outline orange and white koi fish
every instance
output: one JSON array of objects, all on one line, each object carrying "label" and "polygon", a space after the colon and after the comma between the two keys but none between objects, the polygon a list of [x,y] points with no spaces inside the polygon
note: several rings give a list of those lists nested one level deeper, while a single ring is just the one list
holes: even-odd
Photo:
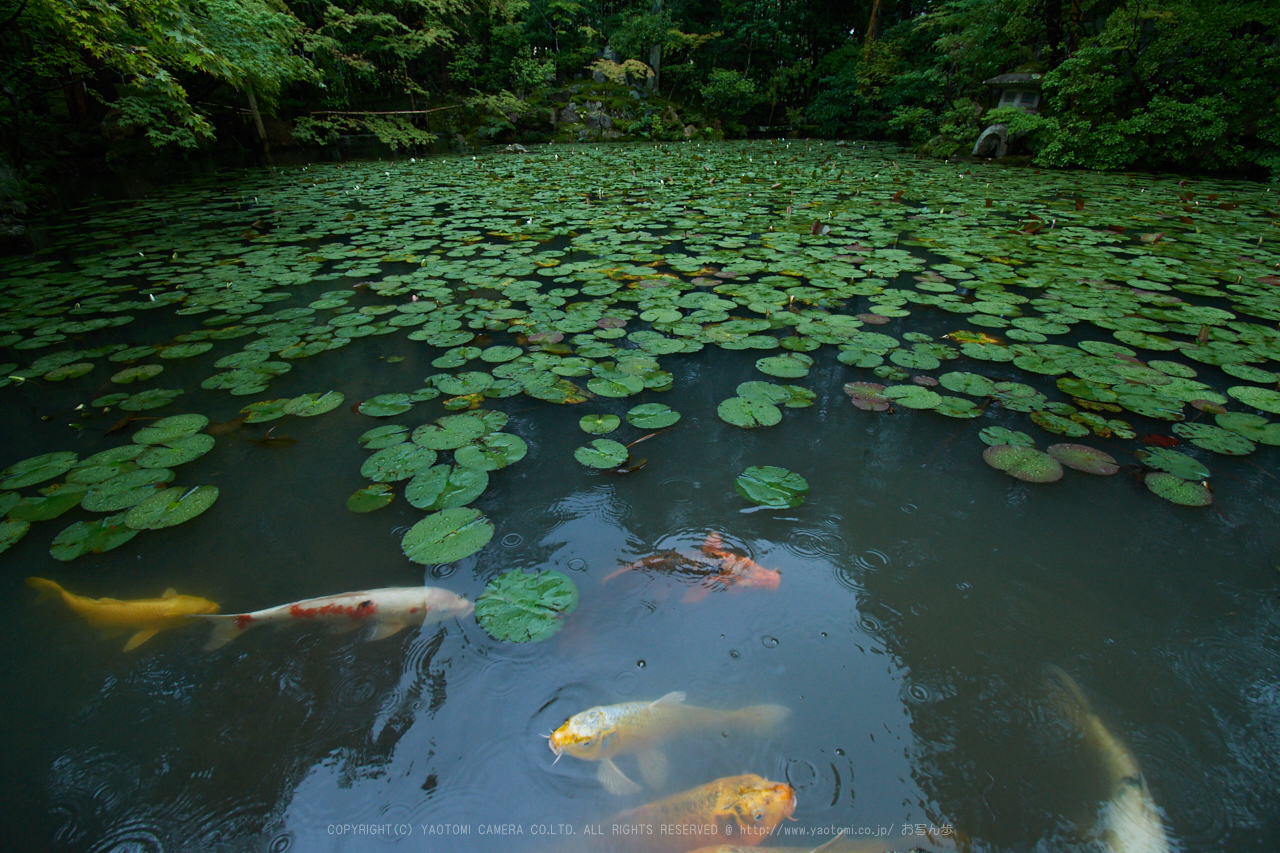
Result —
[{"label": "orange and white koi fish", "polygon": [[776,732],[791,710],[777,705],[749,706],[736,711],[723,711],[685,705],[686,693],[673,692],[651,702],[633,702],[594,707],[574,715],[549,736],[549,747],[558,760],[564,753],[580,759],[600,762],[597,776],[606,790],[617,795],[635,793],[641,788],[625,776],[612,759],[617,755],[638,754],[641,771],[650,787],[660,787],[665,779],[666,757],[655,747],[677,734],[738,727],[761,737]]},{"label": "orange and white koi fish", "polygon": [[771,781],[753,774],[722,778],[701,786],[613,816],[606,823],[614,829],[607,849],[621,853],[644,851],[648,853],[686,853],[702,845],[710,838],[731,838],[740,846],[754,847],[767,838],[782,820],[791,818],[796,806],[796,796],[790,785]]},{"label": "orange and white koi fish", "polygon": [[430,587],[409,587],[358,591],[300,601],[248,613],[199,617],[215,622],[215,628],[205,648],[209,650],[219,648],[251,628],[263,625],[295,624],[309,621],[325,623],[339,630],[349,630],[367,625],[372,626],[366,640],[371,641],[391,636],[410,626],[441,621],[453,617],[463,617],[474,611],[473,603],[447,590]]},{"label": "orange and white koi fish", "polygon": [[781,576],[779,570],[766,568],[748,558],[724,549],[721,534],[713,532],[707,535],[700,552],[668,550],[628,563],[604,578],[602,583],[628,570],[663,571],[700,577],[699,583],[689,589],[682,600],[687,603],[702,600],[713,590],[733,587],[775,589],[780,585]]},{"label": "orange and white koi fish", "polygon": [[166,589],[160,598],[129,600],[109,598],[92,599],[68,592],[55,582],[44,578],[28,577],[26,583],[39,591],[38,602],[53,596],[60,596],[69,608],[93,626],[106,629],[137,629],[124,646],[124,651],[131,651],[154,636],[157,632],[185,624],[187,616],[217,613],[220,605],[204,598],[177,594],[172,588]]},{"label": "orange and white koi fish", "polygon": [[[843,830],[839,834],[816,846],[769,846],[765,848],[757,848],[737,843],[728,843],[697,848],[690,853],[752,853],[753,849],[766,850],[770,853],[902,853],[906,851],[919,849],[924,839],[919,835],[903,836],[893,839],[850,839]],[[927,841],[934,843],[938,843],[938,835],[930,833]]]}]

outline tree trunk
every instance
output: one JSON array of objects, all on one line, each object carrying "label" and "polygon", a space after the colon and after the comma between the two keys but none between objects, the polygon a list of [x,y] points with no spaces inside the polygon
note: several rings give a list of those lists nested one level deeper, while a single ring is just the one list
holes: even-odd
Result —
[{"label": "tree trunk", "polygon": [[881,0],[874,0],[872,11],[870,16],[864,43],[868,45],[874,42],[877,38],[878,16],[881,4]]},{"label": "tree trunk", "polygon": [[270,144],[267,138],[264,125],[262,120],[254,93],[251,86],[246,86],[246,90],[249,105],[259,137],[262,142],[264,152],[269,151]]},{"label": "tree trunk", "polygon": [[[663,49],[662,41],[658,41],[650,47],[649,64],[654,73],[653,77],[649,78],[647,88],[650,93],[660,92],[660,73]],[[651,14],[656,17],[662,13],[662,0],[654,0],[651,10]]]}]

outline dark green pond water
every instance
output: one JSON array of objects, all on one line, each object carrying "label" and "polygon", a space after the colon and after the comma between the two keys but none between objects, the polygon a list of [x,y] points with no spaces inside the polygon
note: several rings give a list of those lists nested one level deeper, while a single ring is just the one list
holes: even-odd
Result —
[{"label": "dark green pond water", "polygon": [[[0,490],[3,600],[5,849],[99,851],[670,849],[611,834],[610,815],[724,777],[753,773],[794,787],[796,811],[762,846],[812,849],[842,829],[864,849],[1272,851],[1280,837],[1279,439],[1280,202],[1269,186],[1136,175],[1048,173],[929,161],[859,144],[761,142],[752,144],[580,147],[240,173],[182,186],[138,202],[97,205],[49,228],[50,248],[3,264]],[[428,584],[476,600],[506,571],[559,571],[577,588],[579,604],[543,642],[498,641],[470,614],[375,641],[310,625],[254,632],[207,652],[208,627],[192,618],[127,651],[57,600],[37,604],[26,577],[46,577],[87,598],[150,599],[169,587],[240,613],[342,592]],[[764,736],[730,728],[673,737],[666,784],[624,797],[603,790],[593,762],[552,755],[543,736],[588,707],[657,698],[674,690],[717,710],[770,702],[791,709],[782,730]],[[406,546],[406,533],[436,512],[410,503],[411,473],[372,464],[367,432],[394,423],[412,431],[472,407],[506,415],[504,451],[440,448],[435,463],[491,469],[473,507],[479,539],[444,564]],[[612,572],[668,548],[696,553],[714,531],[728,550],[782,574],[777,589],[706,586],[669,570]],[[988,446],[1083,444],[1114,459],[1109,477],[1067,467],[1054,483],[1019,480],[983,461]],[[798,473],[809,487],[796,507],[757,506],[734,485],[754,465]],[[199,485],[217,500],[180,524],[131,509],[168,487],[157,514]],[[209,418],[166,439],[178,454],[141,456],[142,430],[178,413]],[[601,438],[630,446],[629,473],[584,465],[582,448]],[[122,487],[137,461],[169,458],[172,483]],[[1118,802],[1138,789],[1144,779],[1145,834],[1117,823]],[[670,428],[631,425],[627,412],[655,402],[680,414]],[[347,504],[376,476],[393,500],[365,513]],[[583,431],[583,415],[618,415],[621,425],[604,436]],[[1037,452],[1020,463],[1050,480],[1057,462]],[[1074,706],[1056,667],[1080,687]],[[743,406],[768,424],[744,429]],[[639,780],[635,757],[616,763]]]}]

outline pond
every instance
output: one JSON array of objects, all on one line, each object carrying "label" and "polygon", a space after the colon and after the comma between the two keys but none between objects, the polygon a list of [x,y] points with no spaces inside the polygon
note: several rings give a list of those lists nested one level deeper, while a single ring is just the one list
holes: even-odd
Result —
[{"label": "pond", "polygon": [[[49,248],[3,264],[1,522],[8,850],[681,850],[740,843],[809,851],[845,832],[830,850],[1271,850],[1280,836],[1280,598],[1277,594],[1280,414],[1280,204],[1269,186],[1149,175],[1100,175],[933,161],[862,143],[766,142],[577,147],[241,172],[206,177],[135,202],[97,203],[49,226]],[[769,781],[769,807],[647,804],[748,773]],[[581,711],[641,702],[594,756],[572,747],[562,726]],[[422,585],[443,591],[428,621],[404,596]]]}]

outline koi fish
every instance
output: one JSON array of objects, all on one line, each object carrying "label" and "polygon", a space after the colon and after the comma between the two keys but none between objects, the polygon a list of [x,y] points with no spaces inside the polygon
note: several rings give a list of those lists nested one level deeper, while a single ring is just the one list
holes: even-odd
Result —
[{"label": "koi fish", "polygon": [[[790,785],[771,781],[753,774],[722,778],[698,787],[613,816],[606,822],[616,829],[609,850],[660,853],[686,853],[696,848],[707,836],[732,838],[741,846],[755,847],[768,837],[782,820],[791,818],[796,806],[795,792]],[[663,825],[679,830],[663,832]]]},{"label": "koi fish", "polygon": [[349,630],[367,625],[371,626],[367,641],[379,640],[393,635],[409,626],[441,621],[453,617],[463,617],[474,611],[473,603],[447,590],[430,587],[407,587],[360,591],[304,600],[248,613],[198,617],[217,623],[204,649],[209,650],[221,647],[253,627],[269,624],[280,625],[311,621],[327,623],[339,630]]},{"label": "koi fish", "polygon": [[686,693],[673,692],[651,702],[631,702],[592,708],[574,715],[548,736],[550,750],[559,758],[566,753],[580,759],[600,762],[597,777],[606,790],[615,795],[630,794],[641,790],[638,785],[625,776],[611,759],[618,755],[638,753],[641,772],[650,787],[662,787],[666,771],[666,756],[654,748],[659,743],[681,733],[729,728],[742,728],[760,736],[775,732],[790,713],[790,709],[776,705],[756,705],[733,711],[722,711],[685,705]]},{"label": "koi fish", "polygon": [[[755,849],[766,850],[770,853],[898,853],[904,851],[920,849],[920,836],[903,836],[896,839],[851,839],[847,837],[846,832],[842,830],[839,834],[816,846],[770,846],[766,848],[755,848],[741,844],[723,844],[698,848],[690,853],[749,853]],[[930,841],[936,841],[936,837],[930,833]]]},{"label": "koi fish", "polygon": [[736,554],[724,548],[720,534],[712,532],[707,535],[700,552],[669,550],[660,552],[625,565],[604,578],[603,583],[628,570],[664,571],[701,577],[700,583],[690,588],[681,601],[688,603],[702,600],[714,589],[737,587],[756,587],[777,590],[781,579],[779,570],[766,568],[747,557]]},{"label": "koi fish", "polygon": [[1097,828],[1099,837],[1112,853],[1169,853],[1170,847],[1161,816],[1137,761],[1127,746],[1112,734],[1094,711],[1079,685],[1064,670],[1050,664],[1043,672],[1053,692],[1056,703],[1078,728],[1086,741],[1098,751],[1106,771],[1111,790],[1110,798],[1102,807]]},{"label": "koi fish", "polygon": [[69,593],[54,581],[37,577],[27,577],[26,583],[40,592],[37,602],[56,595],[61,597],[68,607],[92,626],[107,629],[137,629],[124,646],[124,651],[131,651],[154,636],[157,632],[184,624],[187,616],[216,613],[219,609],[219,604],[204,598],[179,594],[172,588],[166,589],[160,598],[129,600],[109,598],[94,599]]}]

